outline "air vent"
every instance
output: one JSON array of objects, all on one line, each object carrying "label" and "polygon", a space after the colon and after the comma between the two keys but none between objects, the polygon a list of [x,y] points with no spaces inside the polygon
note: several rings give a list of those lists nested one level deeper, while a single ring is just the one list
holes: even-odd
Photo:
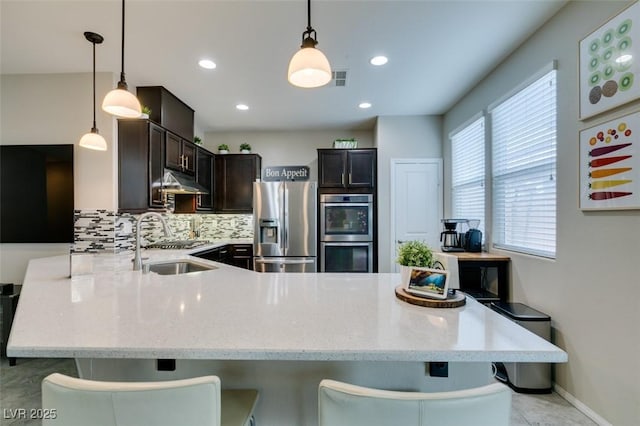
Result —
[{"label": "air vent", "polygon": [[332,71],[332,79],[334,82],[336,87],[342,87],[346,86],[347,75],[347,71],[345,70],[341,70],[343,71]]}]

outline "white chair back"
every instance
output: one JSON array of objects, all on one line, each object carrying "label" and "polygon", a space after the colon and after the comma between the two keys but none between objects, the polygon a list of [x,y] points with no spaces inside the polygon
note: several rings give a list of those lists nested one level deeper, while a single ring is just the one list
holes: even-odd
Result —
[{"label": "white chair back", "polygon": [[505,385],[498,383],[476,388],[457,391],[431,393],[390,391],[374,389],[324,379],[319,385],[319,426],[494,426],[509,426],[511,410],[511,390]]},{"label": "white chair back", "polygon": [[[207,376],[190,379],[159,382],[104,382],[79,379],[55,373],[44,378],[42,385],[42,408],[46,410],[55,410],[55,419],[43,419],[43,426],[57,425],[72,426],[177,426],[221,426],[221,388],[220,379],[215,376]],[[53,417],[54,411],[44,411],[52,414],[47,417]]]}]

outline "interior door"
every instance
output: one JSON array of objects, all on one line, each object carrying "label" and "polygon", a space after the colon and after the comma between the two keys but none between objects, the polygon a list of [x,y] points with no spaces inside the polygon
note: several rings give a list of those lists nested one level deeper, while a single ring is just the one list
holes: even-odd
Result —
[{"label": "interior door", "polygon": [[[425,242],[434,250],[439,250],[440,244],[439,239],[443,209],[442,166],[442,159],[391,159],[391,166],[391,236],[395,249],[402,241],[417,240]],[[391,263],[393,271],[399,272],[396,262],[397,250],[393,249]]]}]

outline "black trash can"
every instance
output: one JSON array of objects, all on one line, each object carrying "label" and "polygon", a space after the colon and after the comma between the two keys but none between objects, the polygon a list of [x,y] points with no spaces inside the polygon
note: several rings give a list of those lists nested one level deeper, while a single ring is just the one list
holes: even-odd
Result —
[{"label": "black trash can", "polygon": [[[551,392],[551,363],[495,363],[496,373],[496,378],[507,383],[513,389],[517,392],[542,394]],[[492,302],[490,308],[544,339],[550,342],[550,316],[521,303]]]}]

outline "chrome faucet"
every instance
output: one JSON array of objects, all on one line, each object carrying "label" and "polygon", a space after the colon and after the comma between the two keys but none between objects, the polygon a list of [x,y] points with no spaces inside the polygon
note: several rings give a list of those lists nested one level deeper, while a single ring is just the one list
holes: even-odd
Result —
[{"label": "chrome faucet", "polygon": [[140,254],[141,246],[140,242],[141,236],[141,224],[144,219],[148,217],[157,217],[161,222],[163,226],[163,231],[167,237],[172,237],[173,234],[164,218],[158,213],[154,212],[147,212],[140,215],[137,221],[136,228],[136,239],[135,254],[133,268],[134,271],[141,270],[142,268],[142,259]]}]

